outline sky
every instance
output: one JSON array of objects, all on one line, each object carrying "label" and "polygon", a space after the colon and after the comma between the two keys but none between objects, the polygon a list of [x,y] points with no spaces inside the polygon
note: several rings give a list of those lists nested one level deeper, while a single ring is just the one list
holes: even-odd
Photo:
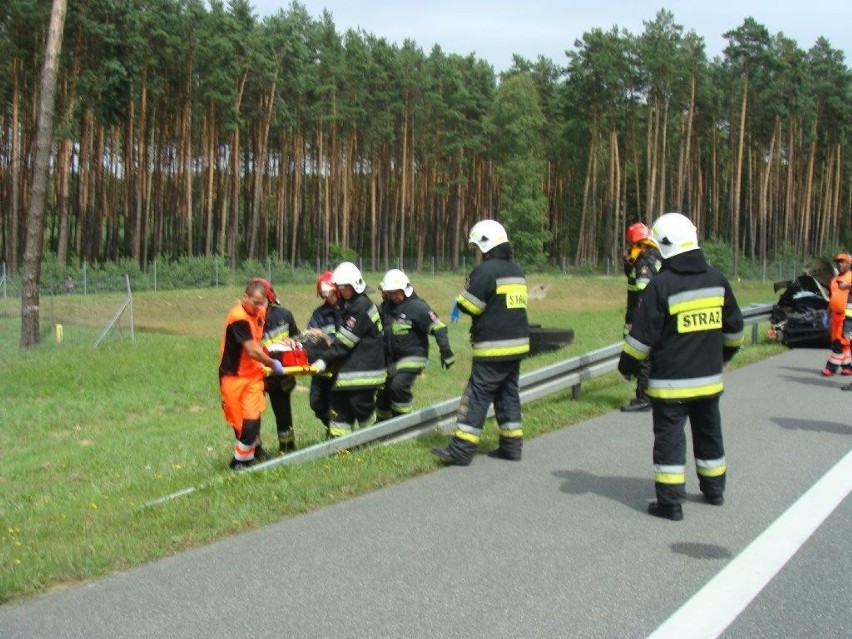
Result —
[{"label": "sky", "polygon": [[[672,0],[661,3],[642,0],[347,0],[300,0],[310,15],[317,19],[326,8],[340,33],[357,28],[400,45],[407,38],[414,40],[427,54],[436,43],[447,53],[471,54],[488,61],[498,73],[510,68],[513,52],[533,61],[541,54],[559,64],[566,63],[565,53],[583,33],[595,28],[608,30],[615,24],[638,36],[644,29],[643,22],[652,20],[659,9],[666,8],[674,14],[675,22],[704,38],[708,57],[720,56],[727,43],[722,34],[741,25],[748,15],[767,27],[772,36],[782,31],[786,37],[796,40],[800,49],[809,50],[819,36],[827,37],[833,48],[844,51],[847,67],[852,66],[852,2],[845,0]],[[259,18],[289,7],[289,0],[249,0]]]}]

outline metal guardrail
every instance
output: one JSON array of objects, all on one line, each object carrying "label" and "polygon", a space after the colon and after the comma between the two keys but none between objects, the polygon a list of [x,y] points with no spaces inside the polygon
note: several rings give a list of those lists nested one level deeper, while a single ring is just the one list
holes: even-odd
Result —
[{"label": "metal guardrail", "polygon": [[[251,466],[245,472],[255,472],[281,465],[297,464],[327,457],[336,453],[374,442],[399,441],[432,432],[442,432],[452,429],[461,397],[456,397],[401,416],[396,417],[344,436],[328,440]],[[520,396],[522,405],[571,388],[572,399],[579,399],[582,383],[616,370],[624,342],[618,342],[525,374],[519,378]],[[752,325],[752,343],[757,343],[759,323],[768,320],[773,304],[747,306],[742,310],[746,325]],[[188,488],[150,502],[146,506],[156,505],[194,492],[197,488]],[[489,416],[494,415],[491,408]]]}]

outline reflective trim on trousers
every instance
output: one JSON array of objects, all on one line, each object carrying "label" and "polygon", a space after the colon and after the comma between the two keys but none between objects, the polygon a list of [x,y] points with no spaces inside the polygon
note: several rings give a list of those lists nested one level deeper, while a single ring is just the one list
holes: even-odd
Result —
[{"label": "reflective trim on trousers", "polygon": [[717,477],[726,473],[726,462],[725,457],[721,458],[712,460],[695,459],[697,475],[705,477]]}]

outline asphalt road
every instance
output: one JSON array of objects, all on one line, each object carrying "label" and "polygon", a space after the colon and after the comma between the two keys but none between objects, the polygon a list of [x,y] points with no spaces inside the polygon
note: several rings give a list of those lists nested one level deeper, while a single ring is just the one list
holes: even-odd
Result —
[{"label": "asphalt road", "polygon": [[[684,522],[670,522],[650,517],[643,511],[653,497],[650,414],[632,416],[614,412],[527,442],[521,464],[478,456],[469,468],[450,467],[327,508],[93,582],[0,608],[0,638],[125,637],[476,637],[646,637],[659,628],[724,569],[736,570],[732,583],[774,554],[762,541],[768,528],[778,529],[789,507],[817,504],[817,497],[801,497],[852,450],[852,394],[837,390],[844,380],[819,377],[826,352],[795,350],[727,374],[722,408],[730,477],[724,507],[703,504],[693,474],[688,475]],[[733,613],[723,637],[852,637],[852,553],[849,548],[852,508],[847,489],[811,536],[780,526],[781,539],[802,538],[800,547],[754,595],[737,595],[743,611]],[[718,636],[696,621],[686,636]],[[794,525],[808,518],[796,515]]]}]

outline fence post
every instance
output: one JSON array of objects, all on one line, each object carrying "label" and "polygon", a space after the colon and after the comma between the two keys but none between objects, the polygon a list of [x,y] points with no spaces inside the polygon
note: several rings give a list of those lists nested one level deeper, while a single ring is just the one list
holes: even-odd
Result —
[{"label": "fence post", "polygon": [[86,295],[88,294],[87,288],[88,284],[87,279],[87,262],[84,258],[83,263],[83,294]]},{"label": "fence post", "polygon": [[271,257],[267,255],[267,281],[272,282],[271,269]]},{"label": "fence post", "polygon": [[218,258],[214,258],[215,281],[215,287],[218,288],[219,286],[219,273],[218,262]]},{"label": "fence post", "polygon": [[0,278],[0,282],[2,282],[3,299],[6,300],[7,298],[7,286],[6,281],[7,277],[6,270],[6,265],[5,261],[2,265],[2,278]]},{"label": "fence post", "polygon": [[157,261],[156,257],[153,261],[153,288],[156,293],[157,290]]},{"label": "fence post", "polygon": [[433,255],[431,258],[430,256],[431,270],[431,277],[435,277],[435,258]]},{"label": "fence post", "polygon": [[129,321],[130,331],[130,337],[131,343],[135,343],[134,323],[133,312],[132,295],[129,277],[129,274],[125,274],[126,290],[128,298]]}]

